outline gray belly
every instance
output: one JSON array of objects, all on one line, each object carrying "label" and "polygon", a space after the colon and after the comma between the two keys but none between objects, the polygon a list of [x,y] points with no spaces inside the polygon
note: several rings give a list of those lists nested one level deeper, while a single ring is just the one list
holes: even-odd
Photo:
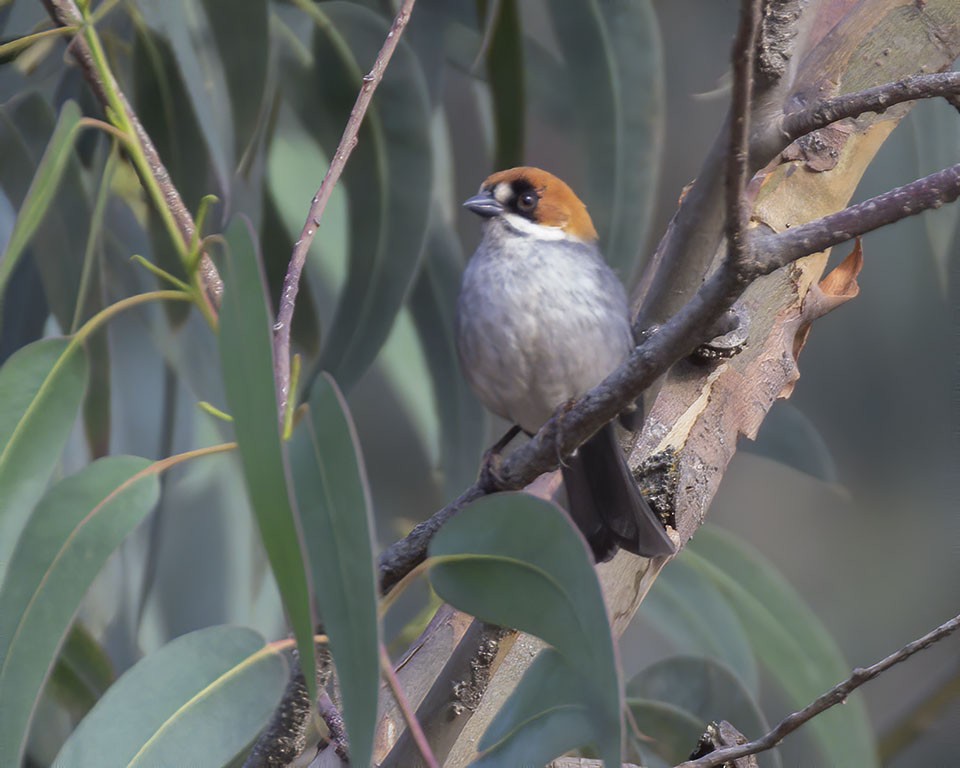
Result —
[{"label": "gray belly", "polygon": [[572,249],[567,251],[551,249],[549,259],[527,252],[526,258],[492,259],[474,256],[466,270],[458,308],[458,343],[463,371],[481,401],[488,409],[533,433],[560,405],[594,387],[624,360],[632,345],[625,294],[615,275],[593,253],[585,254]]}]

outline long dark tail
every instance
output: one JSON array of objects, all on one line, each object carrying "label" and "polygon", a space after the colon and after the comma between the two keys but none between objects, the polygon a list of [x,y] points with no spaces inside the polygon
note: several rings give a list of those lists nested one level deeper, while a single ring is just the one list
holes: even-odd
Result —
[{"label": "long dark tail", "polygon": [[562,470],[571,516],[587,539],[598,563],[611,558],[619,547],[644,557],[672,554],[675,548],[659,519],[639,492],[616,438],[613,425],[609,424],[577,450]]}]

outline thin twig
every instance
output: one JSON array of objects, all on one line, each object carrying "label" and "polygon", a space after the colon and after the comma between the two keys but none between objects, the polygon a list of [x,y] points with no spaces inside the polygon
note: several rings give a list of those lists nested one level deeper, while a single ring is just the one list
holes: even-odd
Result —
[{"label": "thin twig", "polygon": [[712,768],[745,756],[768,750],[776,746],[788,735],[817,715],[838,704],[843,703],[853,691],[883,672],[951,634],[960,627],[960,614],[931,632],[905,646],[893,654],[867,668],[856,668],[848,679],[826,692],[804,708],[788,716],[769,732],[759,739],[743,745],[717,750],[699,759],[682,763],[676,768]]},{"label": "thin twig", "polygon": [[332,161],[312,202],[299,238],[295,244],[283,285],[274,332],[274,365],[280,418],[282,419],[290,396],[290,342],[291,326],[301,275],[308,252],[321,221],[325,208],[353,150],[357,144],[360,127],[374,95],[410,17],[415,0],[404,0],[370,71],[363,79],[361,88]]},{"label": "thin twig", "polygon": [[960,93],[960,71],[919,75],[830,99],[819,103],[808,109],[792,112],[783,116],[781,128],[785,146],[803,136],[843,119],[855,117],[870,112],[880,114],[895,105],[915,100],[941,97],[947,99]]},{"label": "thin twig", "polygon": [[725,189],[726,216],[725,225],[728,246],[727,257],[729,264],[740,264],[744,257],[746,231],[749,221],[750,208],[746,199],[746,187],[749,180],[749,145],[751,110],[756,51],[761,17],[761,0],[742,0],[739,27],[732,51],[733,76],[731,118]]},{"label": "thin twig", "polygon": [[403,715],[411,734],[424,761],[428,768],[438,768],[438,763],[430,748],[423,730],[409,701],[402,689],[386,650],[381,642],[380,649],[381,667],[397,703]]},{"label": "thin twig", "polygon": [[330,732],[330,740],[336,753],[345,763],[349,764],[349,744],[345,724],[341,713],[334,704],[326,690],[321,690],[318,696],[317,703],[318,713]]}]

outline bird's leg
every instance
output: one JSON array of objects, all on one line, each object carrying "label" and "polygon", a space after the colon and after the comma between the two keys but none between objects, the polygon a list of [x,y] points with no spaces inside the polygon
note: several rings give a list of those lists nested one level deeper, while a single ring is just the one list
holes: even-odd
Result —
[{"label": "bird's leg", "polygon": [[499,471],[502,461],[502,451],[521,431],[520,426],[515,424],[492,446],[484,452],[481,463],[480,482],[483,487],[500,488],[504,485]]},{"label": "bird's leg", "polygon": [[561,451],[563,430],[563,422],[566,415],[572,409],[576,402],[576,398],[571,398],[560,406],[555,412],[557,426],[554,441],[558,464],[562,467],[568,466]]}]

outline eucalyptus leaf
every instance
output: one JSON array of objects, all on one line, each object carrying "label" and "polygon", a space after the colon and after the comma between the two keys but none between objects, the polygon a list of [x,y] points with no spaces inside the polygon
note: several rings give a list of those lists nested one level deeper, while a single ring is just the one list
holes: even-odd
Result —
[{"label": "eucalyptus leaf", "polygon": [[[824,692],[848,677],[850,668],[825,628],[771,563],[741,541],[713,526],[704,526],[686,551],[689,563],[710,579],[725,596],[746,626],[750,626],[750,636],[755,652],[765,668],[785,694],[791,707],[803,707]],[[838,765],[874,766],[878,764],[875,742],[861,694],[855,692],[842,707],[834,707],[811,721],[809,728],[823,754]]]},{"label": "eucalyptus leaf", "polygon": [[[410,48],[401,40],[376,92],[343,177],[349,201],[350,233],[350,257],[348,273],[318,366],[311,378],[321,369],[329,371],[348,393],[376,356],[385,341],[416,274],[427,228],[432,178],[429,99],[420,65]],[[373,62],[389,29],[390,22],[365,8],[341,1],[317,5],[317,13],[325,23],[315,31],[312,64],[289,56],[285,62],[283,82],[286,94],[306,125],[332,159],[361,86],[361,79]]]},{"label": "eucalyptus leaf", "polygon": [[380,635],[377,611],[377,588],[373,552],[373,515],[366,475],[355,429],[346,403],[332,378],[323,375],[313,387],[307,413],[295,431],[290,451],[292,473],[310,559],[315,593],[324,630],[329,637],[343,703],[342,709],[349,737],[351,760],[357,765],[370,765],[377,717],[377,702],[380,685],[379,666]]},{"label": "eucalyptus leaf", "polygon": [[689,564],[684,549],[662,572],[639,608],[639,613],[670,640],[674,648],[683,653],[716,659],[735,671],[745,687],[755,696],[759,695],[759,670],[747,629],[725,596],[706,575]]},{"label": "eucalyptus leaf", "polygon": [[274,379],[270,313],[265,291],[265,283],[254,236],[243,219],[235,219],[226,231],[227,255],[223,268],[225,291],[220,317],[220,352],[226,398],[232,415],[249,496],[260,530],[261,537],[297,642],[301,667],[312,695],[315,691],[314,621],[308,575],[309,571],[296,506],[291,494],[285,444],[281,441],[277,396]]},{"label": "eucalyptus leaf", "polygon": [[36,173],[21,206],[14,229],[0,263],[0,301],[12,274],[30,239],[39,226],[54,199],[60,180],[72,155],[81,113],[75,102],[69,101],[64,105],[46,150],[37,168]]},{"label": "eucalyptus leaf", "polygon": [[489,35],[489,48],[486,54],[486,65],[492,93],[495,134],[495,164],[497,168],[508,168],[522,165],[524,158],[525,97],[524,90],[524,55],[525,49],[517,0],[502,0],[494,3],[487,3],[492,27],[484,31],[485,37]]},{"label": "eucalyptus leaf", "polygon": [[53,765],[57,768],[84,768],[103,765],[107,755],[111,765],[150,768],[154,766],[228,765],[253,739],[269,719],[281,697],[288,675],[285,657],[251,629],[219,625],[182,636],[137,663],[116,682],[67,741]]},{"label": "eucalyptus leaf", "polygon": [[54,486],[40,503],[22,533],[0,591],[0,765],[19,765],[25,746],[31,714],[60,645],[87,589],[110,555],[155,505],[159,495],[159,481],[150,461],[134,457],[110,457],[91,464]]},{"label": "eucalyptus leaf", "polygon": [[[756,699],[730,669],[714,660],[696,657],[679,656],[660,661],[642,670],[627,685],[627,702],[641,731],[653,740],[646,745],[670,764],[680,763],[689,756],[708,723],[721,720],[729,721],[749,738],[758,738],[770,729]],[[675,713],[683,713],[673,727],[661,721],[651,703],[666,704]],[[779,756],[773,752],[764,755],[764,765],[780,766]]]},{"label": "eucalyptus leaf", "polygon": [[87,360],[82,346],[70,346],[68,339],[54,338],[38,341],[20,350],[8,359],[0,370],[0,583],[2,583],[17,539],[33,508],[46,489],[77,416],[84,393],[87,377]]},{"label": "eucalyptus leaf", "polygon": [[554,649],[548,647],[538,655],[492,721],[478,744],[482,756],[472,764],[476,768],[490,768],[509,765],[542,765],[556,757],[596,739],[597,733],[593,715],[583,699],[581,672]]},{"label": "eucalyptus leaf", "polygon": [[[182,84],[189,96],[191,105],[214,166],[222,194],[228,199],[235,162],[234,130],[232,124],[232,111],[225,69],[204,4],[190,0],[167,0],[161,3],[150,0],[138,0],[138,6],[148,24],[168,41],[179,70]],[[262,51],[249,51],[249,56],[263,56]]]},{"label": "eucalyptus leaf", "polygon": [[662,51],[658,24],[651,0],[588,0],[580,3],[553,3],[548,6],[565,67],[564,78],[573,113],[579,118],[587,185],[581,197],[590,209],[607,260],[626,280],[635,268],[647,238],[659,173],[665,114]]},{"label": "eucalyptus leaf", "polygon": [[580,670],[580,703],[590,712],[594,728],[594,742],[605,761],[619,766],[621,735],[621,693],[616,653],[602,594],[586,543],[564,512],[558,506],[524,493],[504,493],[482,498],[467,507],[446,523],[430,543],[431,581],[437,593],[454,606],[482,620],[534,634],[553,646],[570,668]]},{"label": "eucalyptus leaf", "polygon": [[17,222],[0,265],[0,303],[10,294],[9,281],[17,264],[26,253],[33,260],[40,274],[47,303],[64,331],[69,330],[74,316],[77,291],[82,267],[82,248],[89,226],[89,203],[74,151],[80,113],[75,102],[65,101],[59,122],[55,122],[52,108],[38,92],[28,92],[11,100],[0,109],[0,182],[10,201],[19,207]]}]

